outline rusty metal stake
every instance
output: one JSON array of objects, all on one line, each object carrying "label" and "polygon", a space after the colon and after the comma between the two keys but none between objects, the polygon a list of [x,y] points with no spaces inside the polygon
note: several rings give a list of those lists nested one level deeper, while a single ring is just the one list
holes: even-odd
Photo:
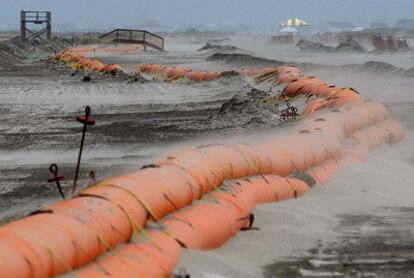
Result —
[{"label": "rusty metal stake", "polygon": [[77,163],[74,180],[72,190],[73,195],[76,191],[77,181],[79,173],[81,159],[83,148],[86,131],[88,125],[94,125],[95,121],[90,115],[91,110],[89,106],[86,106],[85,111],[85,115],[83,116],[79,116],[75,119],[79,122],[83,124],[83,128],[81,141],[78,158]]},{"label": "rusty metal stake", "polygon": [[188,274],[185,268],[180,268],[178,274],[173,275],[172,277],[175,278],[190,278],[190,274]]},{"label": "rusty metal stake", "polygon": [[50,183],[52,182],[56,182],[56,184],[62,198],[65,199],[65,197],[62,189],[60,183],[60,181],[65,179],[65,177],[63,176],[59,176],[58,173],[58,166],[55,164],[51,164],[49,168],[50,171],[54,176],[51,177],[46,180]]},{"label": "rusty metal stake", "polygon": [[92,184],[96,184],[96,173],[92,170],[91,169],[89,176],[91,178]]},{"label": "rusty metal stake", "polygon": [[295,120],[297,116],[299,116],[298,112],[298,108],[294,106],[290,106],[292,105],[288,102],[286,104],[286,108],[281,111],[280,115],[281,121],[291,119]]},{"label": "rusty metal stake", "polygon": [[238,221],[249,220],[249,224],[248,227],[243,227],[242,226],[241,231],[256,230],[260,230],[259,229],[258,227],[253,227],[253,222],[254,224],[255,217],[253,213],[250,214],[244,217],[237,219],[240,220]]}]

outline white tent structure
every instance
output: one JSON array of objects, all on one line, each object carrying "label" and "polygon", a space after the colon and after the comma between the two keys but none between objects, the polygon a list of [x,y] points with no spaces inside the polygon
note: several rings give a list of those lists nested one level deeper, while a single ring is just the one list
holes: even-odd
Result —
[{"label": "white tent structure", "polygon": [[281,28],[280,33],[288,34],[295,33],[299,32],[294,28],[292,27],[286,27],[282,29]]},{"label": "white tent structure", "polygon": [[305,27],[309,26],[309,24],[303,20],[295,18],[291,18],[279,24],[280,28],[289,27]]},{"label": "white tent structure", "polygon": [[306,22],[304,20],[293,17],[284,21],[279,24],[279,32],[283,32],[281,31],[287,28],[292,28],[296,30],[297,31],[293,33],[295,33],[302,29],[305,29],[307,32],[309,24]]},{"label": "white tent structure", "polygon": [[351,30],[353,32],[361,32],[365,30],[363,27],[357,27]]}]

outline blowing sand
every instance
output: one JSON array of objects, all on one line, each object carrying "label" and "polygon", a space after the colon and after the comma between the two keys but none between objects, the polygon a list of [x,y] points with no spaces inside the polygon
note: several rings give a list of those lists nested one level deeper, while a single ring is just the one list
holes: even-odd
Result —
[{"label": "blowing sand", "polygon": [[[413,208],[413,196],[414,192],[413,179],[413,155],[408,154],[407,149],[412,148],[413,134],[409,133],[405,141],[401,144],[389,147],[383,147],[368,156],[365,163],[347,166],[342,170],[322,188],[316,188],[308,193],[302,198],[270,205],[257,206],[254,213],[257,219],[255,226],[261,230],[242,232],[220,249],[206,252],[186,251],[182,257],[180,265],[195,277],[211,277],[215,274],[226,277],[259,277],[264,275],[266,266],[287,258],[294,260],[308,255],[308,250],[331,244],[342,239],[343,231],[338,228],[343,215],[381,215],[380,208]],[[414,221],[411,217],[405,238],[399,240],[408,240],[412,243],[414,239]],[[362,234],[366,233],[363,226],[357,226],[352,232],[356,234]],[[299,270],[307,267],[299,262],[290,266]],[[396,222],[390,231],[398,231],[400,223]],[[341,273],[348,273],[339,267],[337,271]],[[398,256],[399,250],[393,250],[394,256]],[[286,265],[278,265],[278,271]],[[381,236],[380,232],[371,237]],[[267,275],[273,273],[267,270]],[[400,222],[407,221],[401,218]]]},{"label": "blowing sand", "polygon": [[[182,254],[178,268],[185,268],[192,277],[250,277],[353,276],[357,275],[414,277],[414,220],[407,211],[413,212],[414,206],[414,79],[341,69],[340,65],[358,64],[373,60],[386,62],[401,68],[410,68],[414,57],[412,53],[375,55],[369,54],[304,54],[295,49],[269,45],[266,38],[255,38],[235,37],[224,43],[243,49],[243,53],[280,61],[326,65],[339,65],[334,68],[311,67],[306,74],[317,76],[330,83],[342,86],[351,86],[360,91],[363,96],[384,103],[393,117],[406,127],[407,138],[400,144],[381,147],[370,154],[364,163],[351,165],[343,169],[322,188],[315,188],[301,198],[269,205],[258,206],[254,212],[256,217],[255,226],[260,229],[240,233],[219,249],[204,252],[187,250]],[[221,104],[240,92],[251,91],[251,84],[241,79],[222,80],[193,85],[160,83],[128,84],[117,81],[93,82],[89,84],[79,83],[79,76],[70,77],[46,70],[33,69],[22,72],[0,73],[0,110],[7,121],[0,123],[0,163],[1,175],[0,180],[1,220],[5,221],[22,216],[42,205],[59,199],[53,186],[45,186],[49,162],[59,162],[69,177],[73,171],[79,136],[79,128],[72,118],[82,112],[82,105],[90,104],[98,121],[87,137],[88,142],[81,175],[83,184],[87,183],[87,174],[92,167],[101,178],[131,171],[177,148],[209,142],[221,142],[224,135],[231,138],[247,132],[245,127],[232,122],[223,127],[208,123],[207,119],[219,111]],[[205,61],[211,52],[196,52],[203,45],[184,40],[168,40],[166,53],[149,52],[118,56],[102,55],[101,59],[107,63],[116,62],[133,72],[139,63],[157,63],[206,70],[220,70],[232,68],[229,64]],[[399,268],[380,268],[390,264],[398,264]],[[63,186],[68,190],[69,182]]]},{"label": "blowing sand", "polygon": [[[204,252],[187,251],[182,255],[180,265],[195,277],[320,277],[367,275],[369,277],[412,277],[414,273],[414,219],[410,213],[403,213],[405,208],[412,212],[414,208],[414,102],[413,79],[405,79],[359,72],[349,72],[338,70],[321,69],[307,72],[331,83],[341,86],[351,86],[359,90],[365,98],[377,100],[385,104],[392,116],[401,122],[407,129],[407,138],[398,145],[384,146],[370,154],[364,163],[349,165],[342,170],[323,187],[312,190],[302,198],[274,204],[258,206],[255,210],[257,220],[255,224],[260,230],[241,232],[220,249]],[[251,44],[244,38],[233,38],[231,42],[239,47],[247,49],[257,56],[283,61],[302,62],[330,65],[336,65],[356,63],[360,64],[371,60],[388,62],[398,67],[412,67],[413,53],[391,54],[377,56],[365,54],[318,54],[310,55],[282,47],[276,48],[265,43]],[[352,225],[346,229],[341,224],[346,217],[352,223],[356,221],[353,216],[363,216],[369,219],[395,220],[384,230],[386,225],[376,221],[373,231],[369,229],[369,221]],[[348,242],[353,237],[362,238],[367,242],[383,241],[385,246],[364,244],[358,241]],[[330,261],[326,262],[323,249],[333,246],[329,255]],[[332,268],[324,269],[325,264],[332,263],[332,257],[337,261]],[[385,267],[388,263],[399,266],[395,269]],[[396,211],[394,218],[388,214],[390,209]],[[401,266],[394,262],[396,258],[403,262]],[[377,251],[374,246],[383,247],[384,250]],[[315,267],[315,259],[323,260]],[[344,250],[343,242],[349,250]]]}]

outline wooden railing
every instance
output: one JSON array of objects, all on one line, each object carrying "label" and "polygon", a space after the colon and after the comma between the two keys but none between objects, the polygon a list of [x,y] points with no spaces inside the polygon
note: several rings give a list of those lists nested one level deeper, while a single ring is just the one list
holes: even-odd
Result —
[{"label": "wooden railing", "polygon": [[104,39],[108,41],[122,43],[143,44],[145,49],[148,46],[161,51],[164,51],[164,38],[160,36],[145,30],[127,29],[116,29],[111,31],[100,36],[99,35],[99,39]]}]

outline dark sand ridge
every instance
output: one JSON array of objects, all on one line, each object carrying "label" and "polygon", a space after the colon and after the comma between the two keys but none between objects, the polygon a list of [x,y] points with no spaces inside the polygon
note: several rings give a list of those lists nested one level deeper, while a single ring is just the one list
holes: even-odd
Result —
[{"label": "dark sand ridge", "polygon": [[0,42],[0,71],[5,70],[11,70],[16,69],[16,67],[29,59],[41,57],[46,57],[52,54],[60,51],[72,45],[72,42],[66,39],[54,38],[48,41],[44,40],[38,41],[32,43],[28,42],[22,42],[18,36],[14,38]]},{"label": "dark sand ridge", "polygon": [[[0,185],[2,204],[1,220],[10,220],[28,213],[43,203],[57,200],[56,190],[53,185],[48,185],[44,182],[49,175],[48,163],[59,162],[61,171],[70,179],[63,184],[66,190],[70,187],[73,170],[80,138],[80,125],[74,121],[75,116],[82,113],[85,105],[91,105],[93,114],[97,119],[97,125],[91,128],[87,136],[87,143],[81,175],[83,184],[88,183],[88,173],[93,168],[96,172],[99,179],[136,169],[159,153],[165,154],[164,148],[174,142],[196,138],[199,143],[207,136],[240,134],[249,132],[245,128],[257,128],[259,122],[249,120],[256,116],[251,113],[241,122],[230,116],[225,120],[214,116],[220,109],[223,103],[238,94],[247,94],[253,88],[248,82],[236,76],[203,84],[168,84],[153,82],[127,84],[124,80],[112,79],[97,80],[89,83],[80,82],[81,76],[62,75],[60,71],[50,67],[42,61],[37,61],[27,62],[12,71],[3,72],[0,76],[0,87],[1,110],[4,120],[0,125],[1,178]],[[157,57],[173,64],[183,60],[191,61],[201,67],[206,55],[199,55],[194,51],[194,57],[186,59],[181,55],[192,55],[171,51],[167,57]],[[129,58],[136,64],[135,55]],[[126,56],[118,56],[121,61],[125,60]],[[275,117],[274,125],[280,124]],[[149,52],[149,57],[158,55]]]},{"label": "dark sand ridge", "polygon": [[[0,76],[0,108],[6,120],[0,126],[1,131],[0,140],[10,143],[7,148],[1,150],[1,185],[5,193],[0,196],[2,203],[2,219],[11,219],[31,211],[42,203],[56,200],[59,196],[53,186],[44,186],[44,181],[49,175],[47,167],[50,162],[60,162],[68,177],[75,161],[79,127],[72,118],[82,112],[82,105],[91,104],[99,122],[88,136],[88,146],[86,150],[82,183],[87,183],[87,174],[92,167],[97,171],[98,177],[126,172],[152,160],[153,156],[169,152],[173,141],[193,138],[178,147],[225,140],[215,134],[227,134],[228,129],[221,130],[213,127],[205,131],[206,119],[219,111],[221,104],[240,92],[245,93],[251,91],[251,84],[240,78],[219,80],[203,84],[166,84],[162,83],[126,84],[118,81],[79,83],[79,76],[70,77],[45,69]],[[260,277],[264,273],[268,274],[274,262],[290,256],[308,256],[307,249],[318,246],[316,242],[321,241],[320,249],[330,242],[336,242],[343,231],[337,228],[343,215],[364,213],[369,215],[380,207],[412,207],[413,190],[412,185],[414,156],[412,147],[413,129],[411,118],[413,111],[412,79],[398,77],[388,73],[377,75],[335,66],[331,68],[317,67],[304,68],[307,72],[334,84],[356,87],[365,96],[385,103],[394,117],[402,122],[408,129],[407,140],[391,148],[383,147],[371,155],[366,164],[351,166],[342,171],[323,188],[313,191],[302,199],[258,207],[255,212],[260,230],[240,234],[222,248],[203,253],[190,251],[185,253],[179,266],[186,267],[194,277],[208,277],[206,273],[235,277]],[[135,65],[141,61],[156,62],[202,69],[227,69],[230,65],[220,62],[205,62],[206,54],[194,52],[200,46],[176,44],[171,52],[162,55],[151,53],[119,58],[129,65]],[[256,59],[255,63],[240,63],[239,67],[262,66]],[[238,134],[245,129],[232,126],[231,135]],[[238,139],[242,140],[254,140],[254,136]],[[258,51],[254,56],[267,56]],[[311,65],[321,62],[315,59]],[[107,57],[116,61],[117,57]],[[274,57],[269,57],[270,63]]]},{"label": "dark sand ridge", "polygon": [[252,56],[248,54],[230,53],[216,53],[208,57],[207,56],[207,61],[216,62],[223,62],[230,65],[246,67],[258,67],[256,66],[267,67],[278,66],[286,64],[290,64],[298,67],[305,71],[311,71],[320,69],[331,70],[337,70],[345,72],[349,71],[350,72],[354,71],[371,73],[372,74],[378,74],[391,75],[399,77],[414,78],[414,67],[408,69],[397,67],[387,62],[369,61],[362,64],[327,65],[323,65],[315,63],[301,63],[285,61],[278,61],[270,59]]}]

